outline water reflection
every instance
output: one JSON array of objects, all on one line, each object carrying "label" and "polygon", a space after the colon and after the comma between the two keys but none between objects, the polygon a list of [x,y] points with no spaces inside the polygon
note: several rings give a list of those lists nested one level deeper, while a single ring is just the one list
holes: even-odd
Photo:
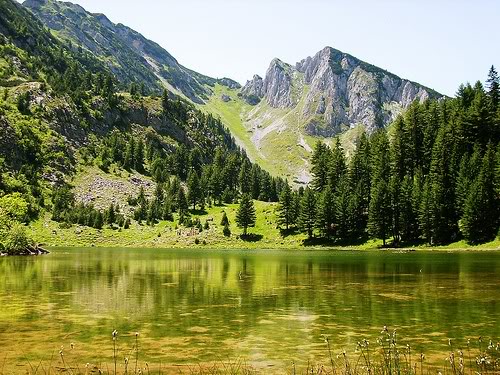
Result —
[{"label": "water reflection", "polygon": [[164,363],[193,363],[221,358],[237,358],[242,356],[257,365],[275,364],[277,369],[295,361],[319,360],[326,355],[322,335],[329,334],[335,350],[343,348],[353,350],[357,341],[362,337],[376,338],[382,326],[397,327],[416,349],[425,347],[427,352],[446,350],[447,338],[500,337],[500,278],[500,253],[414,253],[410,254],[335,252],[288,252],[272,251],[220,252],[113,249],[59,249],[49,256],[38,258],[0,258],[0,340],[4,354],[21,362],[26,355],[36,358],[45,357],[62,344],[77,343],[85,360],[110,358],[110,333],[116,328],[120,334],[120,344],[124,350],[131,347],[135,331],[140,332],[144,355]]}]

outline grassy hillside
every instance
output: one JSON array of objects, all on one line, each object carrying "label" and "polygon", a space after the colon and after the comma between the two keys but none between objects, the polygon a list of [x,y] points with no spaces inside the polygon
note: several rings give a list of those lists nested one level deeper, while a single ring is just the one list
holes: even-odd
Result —
[{"label": "grassy hillside", "polygon": [[[306,183],[310,180],[309,170],[311,153],[317,141],[320,140],[329,145],[333,145],[337,137],[330,138],[316,137],[305,134],[303,127],[305,122],[302,113],[302,108],[307,92],[307,86],[305,86],[305,92],[298,104],[293,110],[278,109],[270,107],[264,100],[254,107],[250,105],[238,95],[238,91],[218,84],[214,88],[214,92],[205,105],[198,106],[199,108],[220,117],[222,121],[230,130],[239,145],[244,148],[249,157],[274,175],[281,176],[292,182],[301,184]],[[342,132],[338,137],[345,151],[349,157],[356,147],[357,140],[364,131],[364,126],[360,125]]]},{"label": "grassy hillside", "polygon": [[[316,140],[312,137],[301,135],[300,126],[297,115],[298,110],[288,113],[284,110],[271,108],[264,101],[254,107],[248,104],[237,95],[237,91],[217,84],[214,89],[214,93],[207,102],[201,108],[217,116],[226,124],[240,145],[244,148],[251,159],[257,162],[273,174],[287,178],[289,181],[304,182],[308,181],[307,168],[310,151]],[[224,101],[223,96],[230,98],[230,101]]]}]

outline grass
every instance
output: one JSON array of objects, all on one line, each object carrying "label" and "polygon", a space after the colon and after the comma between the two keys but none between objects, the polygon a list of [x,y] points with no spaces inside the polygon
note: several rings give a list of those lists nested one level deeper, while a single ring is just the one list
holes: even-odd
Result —
[{"label": "grass", "polygon": [[[74,226],[66,228],[50,220],[50,213],[35,222],[28,228],[29,234],[39,242],[47,246],[106,247],[158,247],[181,248],[191,247],[224,248],[299,248],[305,235],[300,234],[283,238],[276,224],[275,203],[255,202],[257,214],[257,221],[254,228],[249,228],[249,234],[254,234],[245,239],[240,238],[242,230],[237,227],[235,219],[238,205],[234,204],[208,207],[204,212],[194,212],[204,225],[207,220],[210,228],[199,233],[191,228],[178,227],[175,222],[162,221],[154,226],[140,225],[134,221],[128,230],[112,229],[108,226],[101,230],[80,226]],[[230,221],[231,237],[225,237],[222,232],[223,228],[220,224],[224,210]]]},{"label": "grass", "polygon": [[[302,174],[308,163],[309,153],[300,144],[301,137],[304,136],[304,142],[312,148],[316,142],[314,138],[303,135],[303,124],[301,120],[301,113],[309,87],[304,86],[299,102],[294,109],[280,109],[270,107],[264,100],[256,106],[250,106],[242,99],[237,96],[237,91],[217,84],[214,89],[214,93],[208,102],[200,108],[220,117],[223,122],[230,130],[241,146],[245,148],[250,159],[257,162],[265,169],[274,175],[278,175],[288,178],[291,182],[297,176]],[[274,129],[257,142],[251,138],[255,135],[255,127],[261,132],[270,127]],[[221,97],[223,94],[230,97],[232,101],[226,102],[222,101]]]},{"label": "grass", "polygon": [[[322,138],[305,134],[304,125],[317,115],[313,114],[306,118],[303,112],[307,96],[309,92],[309,86],[303,83],[303,77],[295,77],[293,89],[293,95],[297,103],[293,108],[283,109],[270,107],[264,99],[257,106],[250,106],[244,100],[237,96],[237,91],[220,85],[215,86],[214,93],[206,104],[199,108],[220,117],[223,122],[247,152],[251,160],[257,162],[272,174],[281,176],[296,184],[300,184],[308,181],[309,160],[311,155],[310,150],[314,149],[317,140],[321,139],[332,145],[336,137]],[[342,145],[349,157],[355,149],[357,140],[365,128],[359,125],[339,135]],[[256,132],[262,132],[267,134],[259,139],[255,139]],[[225,94],[232,99],[228,102],[224,102],[221,97]]]},{"label": "grass", "polygon": [[[451,340],[442,344],[441,354],[428,357],[421,351],[416,351],[410,342],[401,342],[398,332],[384,326],[376,342],[372,343],[365,339],[358,341],[354,351],[338,350],[333,349],[330,337],[324,335],[324,357],[319,363],[313,364],[308,361],[305,365],[302,358],[293,359],[288,369],[274,370],[273,373],[316,375],[427,375],[432,373],[441,375],[500,374],[500,343],[480,338],[475,340],[468,339],[458,343]],[[56,359],[53,354],[49,361],[42,361],[32,364],[28,359],[24,372],[32,375],[58,373],[77,375],[93,373],[111,375],[126,374],[196,374],[200,375],[211,374],[231,375],[264,374],[269,373],[269,368],[257,369],[243,359],[232,360],[228,359],[194,365],[181,366],[177,365],[147,362],[142,358],[154,358],[140,351],[140,341],[138,332],[121,347],[126,348],[119,352],[117,343],[122,339],[115,329],[111,335],[111,349],[112,357],[105,358],[98,363],[85,363],[79,356],[73,342],[67,352],[62,346]],[[0,370],[0,375],[4,375],[5,358]]]},{"label": "grass", "polygon": [[[50,214],[46,214],[28,228],[28,233],[38,242],[50,247],[113,247],[156,248],[187,248],[232,249],[312,249],[331,248],[349,250],[376,250],[382,248],[382,240],[376,239],[370,239],[351,245],[326,243],[319,238],[308,242],[304,233],[292,232],[285,236],[277,226],[276,208],[278,204],[255,201],[257,220],[255,227],[249,229],[250,236],[241,239],[242,230],[237,227],[235,219],[238,204],[207,207],[205,211],[193,211],[193,218],[199,218],[203,225],[208,221],[209,229],[201,232],[191,228],[178,227],[176,222],[163,221],[153,226],[141,225],[133,221],[129,229],[123,230],[107,226],[101,230],[75,225],[68,228],[55,222],[50,219]],[[466,250],[500,250],[500,238],[491,242],[474,246],[468,244],[463,240],[445,245],[431,247],[424,244],[418,244],[398,249],[390,249],[395,251],[414,250],[439,250],[443,251]],[[222,232],[223,228],[220,224],[224,211],[230,220],[231,237],[225,237]]]}]

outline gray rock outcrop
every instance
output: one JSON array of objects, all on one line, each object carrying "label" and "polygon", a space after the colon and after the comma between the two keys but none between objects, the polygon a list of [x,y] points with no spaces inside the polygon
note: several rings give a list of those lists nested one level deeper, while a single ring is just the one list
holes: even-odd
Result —
[{"label": "gray rock outcrop", "polygon": [[[295,108],[301,98],[304,104],[301,108],[301,117],[308,120],[305,125],[306,133],[328,137],[333,136],[346,128],[361,124],[370,132],[387,124],[397,116],[401,110],[409,106],[414,100],[423,101],[429,98],[437,98],[442,96],[431,89],[397,76],[330,47],[326,47],[315,55],[305,59],[292,66],[277,59],[272,60],[264,80],[257,75],[242,88],[240,95],[253,105],[265,100],[272,108]],[[309,86],[307,91],[303,85]]]}]

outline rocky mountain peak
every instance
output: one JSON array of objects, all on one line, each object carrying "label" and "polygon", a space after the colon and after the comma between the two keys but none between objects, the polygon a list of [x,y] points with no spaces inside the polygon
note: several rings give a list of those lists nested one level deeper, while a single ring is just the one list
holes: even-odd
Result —
[{"label": "rocky mountain peak", "polygon": [[[301,108],[301,118],[308,119],[305,125],[306,132],[312,135],[333,136],[345,129],[361,124],[370,132],[387,124],[415,100],[423,101],[428,98],[441,96],[434,91],[416,83],[400,78],[395,75],[360,60],[346,53],[327,46],[313,56],[304,59],[292,66],[276,58],[272,60],[264,80],[256,76],[242,89],[241,94],[250,104],[256,104],[263,98],[272,108],[295,108],[302,96],[304,104]],[[252,100],[247,99],[252,94]]]}]

